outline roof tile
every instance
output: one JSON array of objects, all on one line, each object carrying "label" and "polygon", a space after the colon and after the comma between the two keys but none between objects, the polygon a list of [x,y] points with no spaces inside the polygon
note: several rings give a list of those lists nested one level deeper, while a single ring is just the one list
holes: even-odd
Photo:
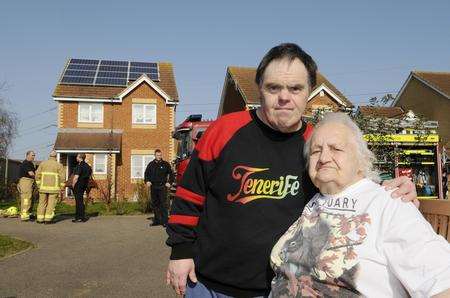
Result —
[{"label": "roof tile", "polygon": [[405,111],[400,107],[387,107],[365,106],[359,106],[358,111],[360,113],[364,116],[380,117],[393,118],[401,118],[405,113]]},{"label": "roof tile", "polygon": [[426,81],[432,86],[440,91],[450,97],[450,72],[435,72],[417,71],[413,71],[412,73],[422,79]]}]

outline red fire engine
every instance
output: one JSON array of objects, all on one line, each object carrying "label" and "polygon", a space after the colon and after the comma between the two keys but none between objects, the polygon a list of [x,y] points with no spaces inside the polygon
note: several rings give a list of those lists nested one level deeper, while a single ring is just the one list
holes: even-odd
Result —
[{"label": "red fire engine", "polygon": [[179,125],[177,126],[175,131],[173,134],[173,138],[177,140],[177,157],[175,161],[176,179],[177,185],[179,184],[189,162],[191,154],[196,144],[202,135],[209,125],[213,122],[212,120],[202,121],[202,114],[194,114],[196,115],[191,115]]}]

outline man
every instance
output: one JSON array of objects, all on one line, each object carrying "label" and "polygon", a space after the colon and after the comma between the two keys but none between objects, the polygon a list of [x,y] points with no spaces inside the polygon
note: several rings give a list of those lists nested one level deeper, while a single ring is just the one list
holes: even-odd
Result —
[{"label": "man", "polygon": [[[273,276],[269,263],[270,252],[275,242],[299,216],[308,200],[317,192],[305,170],[306,166],[303,156],[304,143],[313,129],[301,120],[312,88],[316,83],[316,65],[312,58],[295,44],[282,44],[268,51],[257,69],[256,79],[261,95],[261,107],[257,110],[239,112],[226,115],[212,124],[197,144],[173,203],[167,231],[169,235],[167,243],[172,249],[167,274],[167,282],[171,284],[178,294],[184,294],[188,297],[238,296],[246,297],[267,296],[270,290],[270,282]],[[401,186],[397,192],[411,200],[415,195],[414,185],[406,178],[399,178],[395,184]],[[187,278],[191,279],[186,289]]]},{"label": "man", "polygon": [[167,188],[170,187],[174,180],[173,172],[170,164],[162,159],[162,153],[160,149],[155,149],[155,159],[148,164],[145,171],[144,180],[150,191],[150,196],[154,214],[154,219],[152,226],[162,225],[165,227],[168,219],[167,202]]},{"label": "man", "polygon": [[33,185],[35,177],[35,172],[36,168],[33,162],[35,158],[35,152],[30,150],[26,154],[26,158],[20,166],[19,172],[19,176],[18,191],[20,195],[21,203],[21,212],[20,216],[22,221],[30,221],[30,214],[29,212],[31,207],[33,190]]},{"label": "man", "polygon": [[78,164],[74,170],[74,176],[72,184],[75,198],[76,202],[76,211],[75,218],[71,221],[75,223],[81,222],[85,222],[87,220],[85,216],[85,207],[83,197],[88,185],[92,172],[92,168],[85,162],[86,154],[80,153],[76,157]]},{"label": "man", "polygon": [[48,161],[43,161],[39,166],[36,172],[36,182],[39,192],[39,202],[37,212],[37,223],[42,223],[49,224],[53,223],[54,213],[55,206],[57,202],[58,195],[65,184],[64,182],[65,178],[63,165],[56,161],[57,151],[51,150]]}]

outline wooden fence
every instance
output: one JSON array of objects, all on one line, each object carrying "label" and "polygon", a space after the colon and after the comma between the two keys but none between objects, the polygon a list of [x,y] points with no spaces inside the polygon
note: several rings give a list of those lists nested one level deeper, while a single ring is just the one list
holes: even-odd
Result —
[{"label": "wooden fence", "polygon": [[450,200],[420,200],[420,210],[424,216],[438,234],[442,236],[450,242]]}]

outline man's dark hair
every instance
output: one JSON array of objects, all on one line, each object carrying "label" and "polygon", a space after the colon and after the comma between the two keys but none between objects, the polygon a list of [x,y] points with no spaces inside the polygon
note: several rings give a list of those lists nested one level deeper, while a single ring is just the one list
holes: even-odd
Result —
[{"label": "man's dark hair", "polygon": [[308,78],[311,89],[316,85],[316,78],[317,66],[315,62],[312,57],[303,50],[297,45],[293,43],[284,43],[270,49],[262,59],[257,69],[256,73],[255,82],[260,86],[263,80],[263,76],[266,69],[269,64],[274,60],[284,59],[286,58],[292,61],[297,58],[304,64],[307,70],[308,74]]},{"label": "man's dark hair", "polygon": [[86,158],[86,154],[84,153],[79,153],[78,155],[84,162]]},{"label": "man's dark hair", "polygon": [[159,149],[156,149],[155,151],[155,155],[157,153],[161,153],[163,152]]}]

